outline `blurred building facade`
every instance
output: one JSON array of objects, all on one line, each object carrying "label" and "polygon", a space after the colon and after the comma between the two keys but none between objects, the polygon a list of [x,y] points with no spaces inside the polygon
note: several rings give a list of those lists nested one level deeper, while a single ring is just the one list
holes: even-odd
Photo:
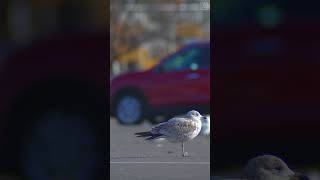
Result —
[{"label": "blurred building facade", "polygon": [[111,50],[110,59],[112,66],[110,67],[111,75],[115,75],[129,71],[135,71],[148,69],[157,63],[164,56],[180,47],[182,45],[192,41],[210,40],[210,1],[188,0],[153,1],[143,0],[111,0],[110,6],[110,16]]}]

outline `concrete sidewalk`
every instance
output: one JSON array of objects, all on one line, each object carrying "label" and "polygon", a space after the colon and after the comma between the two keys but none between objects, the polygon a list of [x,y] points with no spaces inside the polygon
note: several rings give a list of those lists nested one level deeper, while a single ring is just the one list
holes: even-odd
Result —
[{"label": "concrete sidewalk", "polygon": [[114,119],[110,119],[110,175],[111,180],[164,180],[162,179],[171,180],[187,180],[192,179],[203,180],[210,179],[210,136],[200,136],[185,144],[185,150],[189,153],[189,157],[182,157],[181,154],[180,144],[174,144],[164,141],[151,142],[134,136],[134,132],[145,131],[147,130],[152,126],[146,123],[138,126],[121,126]]}]

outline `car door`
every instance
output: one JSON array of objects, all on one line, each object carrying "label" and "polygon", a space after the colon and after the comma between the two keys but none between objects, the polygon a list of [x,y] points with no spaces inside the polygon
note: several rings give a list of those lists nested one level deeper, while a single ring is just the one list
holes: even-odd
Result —
[{"label": "car door", "polygon": [[210,54],[208,55],[210,51],[208,46],[194,46],[190,47],[184,48],[166,59],[156,68],[150,78],[151,82],[147,82],[153,85],[149,86],[150,102],[155,106],[181,106],[194,105],[205,101],[209,101],[210,97],[209,80],[209,64]]},{"label": "car door", "polygon": [[184,103],[192,105],[194,104],[201,105],[206,104],[204,105],[208,105],[210,102],[210,47],[208,46],[199,46],[197,49],[198,54],[191,58],[187,61],[185,61],[185,66],[187,70],[185,77],[190,89],[188,96],[189,97],[185,99],[188,101]]}]

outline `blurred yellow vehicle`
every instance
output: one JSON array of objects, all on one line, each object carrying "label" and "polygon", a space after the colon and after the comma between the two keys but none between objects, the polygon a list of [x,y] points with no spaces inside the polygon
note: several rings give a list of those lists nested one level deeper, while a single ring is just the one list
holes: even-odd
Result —
[{"label": "blurred yellow vehicle", "polygon": [[145,70],[149,69],[158,63],[160,57],[150,57],[150,53],[149,53],[147,48],[137,48],[119,57],[117,60],[122,64],[136,63],[140,70]]}]

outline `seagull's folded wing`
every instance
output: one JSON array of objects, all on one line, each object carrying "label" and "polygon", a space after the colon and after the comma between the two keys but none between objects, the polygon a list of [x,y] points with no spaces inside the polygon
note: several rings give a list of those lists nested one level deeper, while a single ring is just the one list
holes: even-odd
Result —
[{"label": "seagull's folded wing", "polygon": [[170,121],[164,123],[160,123],[158,126],[154,127],[159,133],[168,136],[178,136],[182,134],[186,134],[193,133],[196,129],[197,128],[196,123],[188,119],[181,117],[176,117],[178,118],[173,118],[169,120]]}]

